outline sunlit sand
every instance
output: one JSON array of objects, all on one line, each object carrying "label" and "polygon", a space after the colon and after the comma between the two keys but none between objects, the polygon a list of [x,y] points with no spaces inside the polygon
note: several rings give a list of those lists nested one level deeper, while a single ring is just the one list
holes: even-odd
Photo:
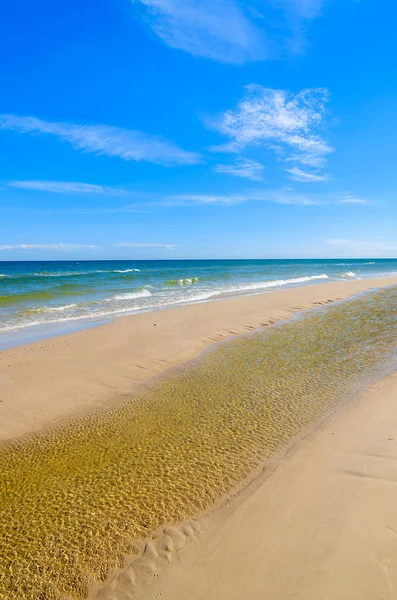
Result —
[{"label": "sunlit sand", "polygon": [[2,523],[0,597],[28,599],[77,597],[84,598],[95,581],[105,580],[110,570],[122,567],[124,557],[138,553],[140,539],[146,539],[161,526],[176,524],[209,508],[261,464],[323,418],[361,387],[388,370],[393,363],[397,320],[397,288],[387,288],[309,313],[292,321],[216,346],[195,361],[154,382],[130,398],[5,447],[0,454]]}]

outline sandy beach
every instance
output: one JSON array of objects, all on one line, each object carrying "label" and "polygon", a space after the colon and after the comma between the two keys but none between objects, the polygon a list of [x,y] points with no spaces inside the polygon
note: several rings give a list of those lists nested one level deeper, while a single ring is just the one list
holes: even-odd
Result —
[{"label": "sandy beach", "polygon": [[[397,582],[397,420],[397,375],[391,375],[362,394],[315,433],[297,444],[229,504],[199,522],[201,533],[196,534],[197,541],[186,545],[179,551],[168,557],[172,564],[165,566],[164,554],[152,562],[153,572],[161,577],[145,578],[136,596],[145,600],[160,598],[165,600],[239,600],[244,597],[253,600],[389,600],[396,598]],[[110,594],[106,598],[129,598],[125,594],[132,587],[119,582],[114,596]]]},{"label": "sandy beach", "polygon": [[0,441],[36,430],[122,395],[129,393],[139,384],[171,367],[193,358],[210,345],[217,342],[248,331],[270,325],[276,321],[288,318],[297,312],[340,299],[344,299],[368,289],[397,283],[397,277],[334,282],[185,306],[121,318],[105,325],[3,351],[0,356]]},{"label": "sandy beach", "polygon": [[[162,598],[166,600],[278,599],[293,600],[390,600],[395,597],[397,557],[396,474],[397,446],[396,375],[392,374],[371,386],[312,432],[269,461],[252,481],[226,502],[193,522],[181,523],[147,546],[143,556],[112,577],[100,593],[94,590],[90,598],[113,600]],[[373,280],[359,280],[317,285],[170,309],[118,319],[110,324],[1,352],[1,436],[3,441],[47,426],[128,394],[151,377],[192,358],[214,343],[285,319],[300,311],[347,298],[362,291],[397,283],[397,277]]]},{"label": "sandy beach", "polygon": [[2,99],[0,211],[0,600],[397,600],[397,209],[396,80],[396,2],[328,2],[324,0],[147,0],[32,3],[24,0],[5,4],[0,25]]}]

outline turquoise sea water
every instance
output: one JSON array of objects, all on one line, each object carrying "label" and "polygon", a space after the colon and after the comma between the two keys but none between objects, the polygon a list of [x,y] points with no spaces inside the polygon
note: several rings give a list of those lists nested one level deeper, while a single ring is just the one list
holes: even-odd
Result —
[{"label": "turquoise sea water", "polygon": [[159,261],[66,261],[32,262],[0,262],[0,348],[56,334],[64,331],[92,325],[118,316],[170,306],[218,299],[223,297],[264,292],[280,288],[314,284],[328,281],[381,276],[397,272],[397,259],[342,259],[320,260],[213,260]]}]

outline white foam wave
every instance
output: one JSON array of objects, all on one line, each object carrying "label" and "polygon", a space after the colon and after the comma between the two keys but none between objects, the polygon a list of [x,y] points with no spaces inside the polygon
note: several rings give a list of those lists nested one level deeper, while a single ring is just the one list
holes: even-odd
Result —
[{"label": "white foam wave", "polygon": [[356,277],[356,274],[354,272],[350,271],[347,272],[342,274],[341,276],[344,277],[352,277],[350,278]]},{"label": "white foam wave", "polygon": [[367,262],[363,264],[367,265],[373,265],[377,263],[374,262]]},{"label": "white foam wave", "polygon": [[82,271],[71,271],[49,272],[19,273],[13,273],[9,275],[5,274],[0,274],[0,277],[5,277],[13,279],[26,278],[32,277],[53,278],[66,277],[83,276],[87,276],[100,274],[123,273],[140,272],[140,269],[134,268],[129,269],[100,270]]},{"label": "white foam wave", "polygon": [[[83,314],[75,315],[53,319],[38,319],[33,321],[14,323],[0,327],[0,332],[5,332],[22,329],[29,327],[48,325],[60,323],[65,323],[75,321],[82,321],[80,320],[88,321],[93,319],[97,320],[103,318],[110,317],[114,315],[130,314],[141,310],[141,307],[137,307],[129,306],[131,307],[117,308],[110,310],[100,311]],[[150,309],[158,307],[154,305],[149,305],[144,309]]]},{"label": "white foam wave", "polygon": [[[86,275],[91,273],[89,272],[78,272],[74,271],[68,272],[64,271],[66,272],[56,272],[52,273],[44,272],[37,272],[32,274],[31,276],[40,277],[67,277],[81,275]],[[17,275],[17,277],[28,277],[31,275],[28,273],[22,273]]]},{"label": "white foam wave", "polygon": [[35,309],[30,309],[29,313],[30,312],[37,312],[41,313],[48,312],[60,312],[74,308],[78,305],[74,303],[71,304],[65,305],[52,307],[48,306],[39,307]]},{"label": "white foam wave", "polygon": [[182,285],[189,284],[193,284],[198,282],[198,277],[194,277],[190,278],[182,278],[177,281]]},{"label": "white foam wave", "polygon": [[148,297],[152,295],[150,291],[144,288],[145,289],[140,290],[136,292],[126,293],[117,295],[109,299],[109,301],[114,300],[127,300],[139,298],[144,297]]},{"label": "white foam wave", "polygon": [[[52,272],[36,272],[32,274],[32,276],[39,277],[68,277],[84,275],[93,275],[107,273],[121,273],[136,272],[140,272],[140,269],[132,268],[134,269],[114,270],[104,270],[78,271]],[[29,273],[22,273],[14,275],[17,277],[21,277],[29,276]]]},{"label": "white foam wave", "polygon": [[[237,284],[233,286],[222,286],[199,288],[192,286],[177,287],[172,294],[164,291],[160,291],[153,294],[146,288],[116,295],[103,300],[57,306],[41,307],[42,311],[38,311],[41,317],[17,320],[0,326],[0,331],[4,332],[34,326],[40,326],[50,324],[96,320],[119,315],[128,314],[156,309],[174,305],[198,303],[228,295],[256,293],[281,286],[297,285],[317,280],[327,280],[329,275],[323,274],[318,275],[298,277],[287,279],[253,282],[249,284]],[[128,302],[134,299],[138,302]],[[124,303],[120,301],[128,301]]]},{"label": "white foam wave", "polygon": [[56,307],[46,307],[46,309],[50,312],[58,312],[66,310],[73,308],[77,306],[77,305],[73,303],[67,305]]},{"label": "white foam wave", "polygon": [[324,274],[319,275],[309,276],[304,276],[295,278],[275,280],[268,281],[262,282],[258,282],[248,285],[244,286],[236,286],[233,291],[245,291],[265,289],[284,286],[287,285],[293,285],[308,282],[314,280],[319,280],[328,279],[328,275]]}]

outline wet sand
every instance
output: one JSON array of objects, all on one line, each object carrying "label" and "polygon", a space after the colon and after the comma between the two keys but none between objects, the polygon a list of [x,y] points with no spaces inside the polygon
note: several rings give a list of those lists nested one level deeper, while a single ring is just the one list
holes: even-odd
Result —
[{"label": "wet sand", "polygon": [[303,287],[168,309],[121,318],[108,324],[0,352],[0,441],[36,430],[99,405],[122,394],[128,394],[140,383],[169,368],[192,358],[213,343],[287,318],[296,312],[347,297],[364,290],[397,283],[397,277],[337,282]]}]

